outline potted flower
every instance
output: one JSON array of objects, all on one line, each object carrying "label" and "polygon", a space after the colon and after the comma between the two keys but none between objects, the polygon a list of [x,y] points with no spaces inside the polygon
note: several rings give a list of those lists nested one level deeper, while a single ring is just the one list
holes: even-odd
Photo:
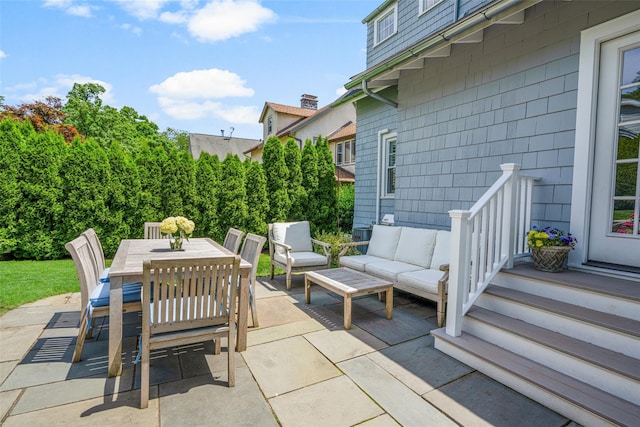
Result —
[{"label": "potted flower", "polygon": [[193,232],[195,225],[193,221],[181,216],[169,217],[163,220],[160,225],[160,232],[165,235],[169,234],[170,240],[170,245],[172,250],[181,250],[184,239],[188,239]]},{"label": "potted flower", "polygon": [[548,227],[539,230],[535,225],[527,234],[528,245],[531,249],[535,268],[542,271],[555,272],[560,272],[565,264],[569,251],[573,249],[578,241],[569,233],[567,234],[562,230],[556,228]]}]

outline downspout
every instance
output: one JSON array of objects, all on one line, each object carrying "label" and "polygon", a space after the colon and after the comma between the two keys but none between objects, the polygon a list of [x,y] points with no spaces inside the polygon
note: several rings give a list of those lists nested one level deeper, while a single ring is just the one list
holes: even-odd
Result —
[{"label": "downspout", "polygon": [[384,129],[377,132],[377,143],[378,147],[377,154],[378,160],[377,158],[376,178],[375,217],[375,224],[379,224],[380,213],[381,207],[381,184],[382,160],[384,156],[381,155],[382,151],[382,135],[389,133],[389,129]]},{"label": "downspout", "polygon": [[382,96],[369,90],[367,86],[367,82],[364,78],[362,81],[362,89],[364,93],[373,98],[388,105],[392,106],[392,107],[397,109],[398,107],[398,103]]}]

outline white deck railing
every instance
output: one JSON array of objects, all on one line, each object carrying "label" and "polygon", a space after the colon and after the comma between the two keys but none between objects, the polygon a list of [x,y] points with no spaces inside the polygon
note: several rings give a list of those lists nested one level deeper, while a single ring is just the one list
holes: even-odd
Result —
[{"label": "white deck railing", "polygon": [[532,192],[534,177],[519,176],[520,165],[511,163],[501,165],[503,174],[470,210],[455,210],[449,211],[452,223],[451,228],[451,247],[446,326],[446,334],[459,337],[462,327],[462,318],[486,288],[495,275],[503,268],[512,268],[515,256],[526,254],[526,234],[531,222]]}]

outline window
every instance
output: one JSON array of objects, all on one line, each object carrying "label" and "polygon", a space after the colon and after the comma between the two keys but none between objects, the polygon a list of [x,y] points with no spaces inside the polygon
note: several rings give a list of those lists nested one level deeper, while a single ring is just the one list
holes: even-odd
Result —
[{"label": "window", "polygon": [[347,165],[355,163],[355,141],[345,141],[347,142],[336,143],[336,165]]},{"label": "window", "polygon": [[390,37],[396,33],[397,27],[397,4],[395,4],[385,11],[374,23],[374,44],[376,45],[382,42]]},{"label": "window", "polygon": [[420,4],[419,10],[419,14],[423,14],[424,13],[435,6],[445,0],[419,0],[419,6]]},{"label": "window", "polygon": [[391,134],[383,135],[384,158],[383,159],[383,186],[382,184],[383,197],[388,196],[393,196],[395,192],[396,182],[396,147],[397,137],[395,133]]},{"label": "window", "polygon": [[272,134],[272,117],[270,116],[267,121],[267,134]]}]

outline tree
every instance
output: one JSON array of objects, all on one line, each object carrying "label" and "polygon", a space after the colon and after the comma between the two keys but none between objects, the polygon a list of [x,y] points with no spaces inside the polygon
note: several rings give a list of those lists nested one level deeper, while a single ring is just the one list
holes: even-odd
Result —
[{"label": "tree", "polygon": [[211,156],[204,151],[200,156],[196,163],[196,207],[197,213],[193,219],[196,224],[197,235],[202,236],[212,236],[217,235],[217,196],[217,177],[212,166]]},{"label": "tree", "polygon": [[134,226],[134,236],[142,238],[143,234],[143,225],[145,221],[154,222],[161,221],[164,217],[162,198],[164,167],[167,155],[163,147],[159,147],[150,148],[147,144],[143,144],[135,159],[141,185],[141,192],[139,196],[139,207],[140,205],[138,224]]},{"label": "tree", "polygon": [[265,143],[263,147],[263,166],[267,180],[267,192],[269,199],[269,209],[268,222],[286,221],[290,206],[290,202],[286,188],[287,186],[288,172],[284,158],[283,146],[277,137],[271,136]]},{"label": "tree", "polygon": [[222,163],[221,174],[224,178],[220,182],[218,200],[218,206],[220,234],[216,237],[218,241],[222,241],[227,230],[231,227],[241,229],[245,227],[247,216],[245,181],[245,171],[241,162],[237,156],[229,154]]},{"label": "tree", "polygon": [[85,143],[76,138],[68,150],[68,154],[65,158],[60,169],[62,182],[64,219],[59,221],[60,230],[58,237],[61,243],[70,241],[90,227],[101,231],[109,221],[109,213],[106,203],[109,181],[109,165],[106,153],[93,139],[87,139]]},{"label": "tree", "polygon": [[2,226],[0,230],[0,257],[5,257],[14,252],[19,241],[17,209],[22,197],[18,180],[24,168],[22,164],[22,152],[25,148],[26,141],[34,137],[35,133],[29,122],[19,122],[9,119],[0,120],[0,195],[0,222]]},{"label": "tree", "polygon": [[100,113],[102,105],[102,101],[100,97],[106,90],[101,85],[94,83],[86,83],[84,84],[74,83],[73,87],[67,95],[67,102],[63,110],[67,115],[64,122],[75,127],[80,133],[86,137],[104,137],[104,127],[100,118]]},{"label": "tree", "polygon": [[63,122],[66,116],[62,109],[62,102],[60,98],[49,96],[43,101],[36,101],[30,104],[26,103],[13,107],[6,105],[0,99],[0,119],[9,118],[20,121],[29,121],[36,132],[42,132],[47,130],[51,130],[63,136],[66,142],[69,143],[80,133],[72,126]]},{"label": "tree", "polygon": [[301,151],[294,139],[290,138],[285,145],[284,150],[285,163],[287,167],[289,174],[287,182],[287,193],[289,196],[291,206],[288,216],[289,221],[298,221],[308,219],[308,213],[304,211],[303,207],[307,198],[307,194],[302,184],[301,155]]},{"label": "tree", "polygon": [[121,239],[134,236],[141,225],[139,219],[139,196],[141,192],[141,185],[137,169],[129,154],[123,151],[118,143],[114,141],[107,152],[110,171],[109,189],[106,202],[107,208],[110,213],[109,218],[104,230],[102,242],[105,254],[114,255]]},{"label": "tree", "polygon": [[245,169],[247,174],[246,178],[247,218],[247,231],[259,235],[266,236],[268,231],[267,220],[267,215],[269,203],[267,195],[267,183],[265,174],[262,165],[257,162],[248,162]]},{"label": "tree", "polygon": [[318,164],[318,189],[316,194],[316,198],[318,202],[317,214],[315,224],[318,230],[332,232],[337,230],[337,218],[338,214],[337,207],[337,196],[335,176],[335,168],[332,155],[329,147],[327,138],[319,137],[317,142]]},{"label": "tree", "polygon": [[303,148],[301,165],[302,173],[302,185],[305,190],[307,197],[302,205],[303,211],[309,213],[311,225],[315,229],[315,214],[318,204],[317,198],[318,184],[318,160],[317,151],[311,140],[307,139]]}]

